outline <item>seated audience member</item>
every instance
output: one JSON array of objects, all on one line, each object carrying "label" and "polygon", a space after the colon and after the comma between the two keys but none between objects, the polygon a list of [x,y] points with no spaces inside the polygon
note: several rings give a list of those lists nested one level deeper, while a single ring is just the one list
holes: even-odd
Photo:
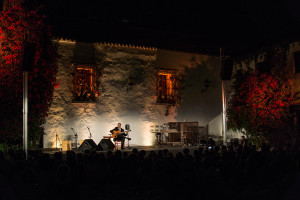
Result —
[{"label": "seated audience member", "polygon": [[200,144],[203,145],[207,145],[207,142],[203,136],[200,141]]},{"label": "seated audience member", "polygon": [[215,141],[211,138],[209,138],[209,140],[207,144],[209,146],[215,146]]},{"label": "seated audience member", "polygon": [[241,136],[241,145],[243,149],[247,148],[248,144],[248,140],[244,137],[246,136]]}]

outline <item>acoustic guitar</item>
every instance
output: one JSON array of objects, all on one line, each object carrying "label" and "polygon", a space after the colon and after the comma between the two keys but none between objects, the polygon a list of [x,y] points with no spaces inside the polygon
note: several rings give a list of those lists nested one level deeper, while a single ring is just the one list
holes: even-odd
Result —
[{"label": "acoustic guitar", "polygon": [[132,131],[130,130],[129,130],[122,132],[119,130],[117,131],[113,131],[112,136],[113,138],[117,138],[119,134],[120,135],[121,133],[121,135],[125,135],[126,136],[127,135],[129,131]]}]

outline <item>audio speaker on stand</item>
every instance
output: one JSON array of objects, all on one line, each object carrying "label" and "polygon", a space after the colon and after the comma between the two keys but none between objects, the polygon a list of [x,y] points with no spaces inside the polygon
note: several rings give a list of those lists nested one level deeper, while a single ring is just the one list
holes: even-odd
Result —
[{"label": "audio speaker on stand", "polygon": [[221,80],[231,80],[232,73],[233,69],[233,62],[232,58],[225,58],[222,60],[221,69]]},{"label": "audio speaker on stand", "polygon": [[23,57],[21,69],[23,71],[31,71],[33,70],[34,60],[35,58],[36,44],[32,42],[25,42],[24,45],[23,53]]},{"label": "audio speaker on stand", "polygon": [[96,150],[97,146],[95,142],[91,139],[85,139],[82,143],[78,148],[77,150],[81,152],[84,152],[86,150]]},{"label": "audio speaker on stand", "polygon": [[98,151],[112,151],[115,147],[115,146],[111,140],[109,139],[102,139],[99,143],[96,149]]}]

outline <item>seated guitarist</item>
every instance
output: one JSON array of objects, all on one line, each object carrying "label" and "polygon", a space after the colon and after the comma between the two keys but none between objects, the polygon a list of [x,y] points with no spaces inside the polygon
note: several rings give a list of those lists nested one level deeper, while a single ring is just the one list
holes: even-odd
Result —
[{"label": "seated guitarist", "polygon": [[125,148],[124,147],[125,140],[125,136],[127,136],[127,134],[125,133],[123,128],[121,128],[121,123],[118,123],[118,126],[111,130],[109,131],[111,132],[114,139],[112,140],[116,141],[119,140],[117,141],[121,141],[121,146],[122,144],[121,149]]}]

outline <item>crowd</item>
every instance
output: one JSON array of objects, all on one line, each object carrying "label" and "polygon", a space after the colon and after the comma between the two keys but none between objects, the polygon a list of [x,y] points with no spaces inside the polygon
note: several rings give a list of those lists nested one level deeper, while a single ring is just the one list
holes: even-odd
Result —
[{"label": "crowd", "polygon": [[259,151],[251,147],[244,147],[240,145],[236,148],[232,146],[216,146],[211,149],[200,147],[192,151],[187,148],[178,153],[174,154],[167,149],[147,152],[143,150],[121,151],[96,152],[87,150],[83,153],[76,153],[70,150],[64,155],[60,152],[51,155],[36,151],[30,152],[30,160],[24,160],[24,152],[9,152],[5,154],[0,151],[0,177],[1,199],[37,199],[41,200],[64,199],[172,199],[239,199],[284,199],[292,186],[297,182],[297,175],[299,170],[300,152],[293,152],[288,149],[277,148],[271,149],[266,147]]}]

